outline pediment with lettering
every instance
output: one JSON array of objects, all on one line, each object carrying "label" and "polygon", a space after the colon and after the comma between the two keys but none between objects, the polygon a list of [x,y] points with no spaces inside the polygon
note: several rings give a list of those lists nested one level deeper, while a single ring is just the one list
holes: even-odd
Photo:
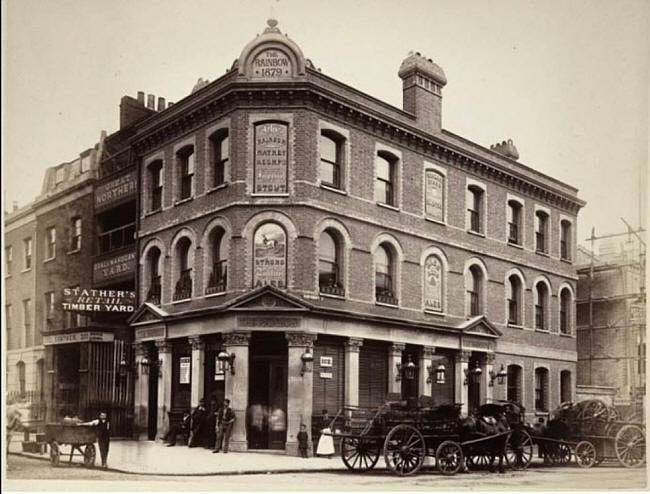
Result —
[{"label": "pediment with lettering", "polygon": [[465,334],[470,334],[478,336],[486,336],[492,338],[498,338],[502,334],[484,315],[480,315],[468,320],[459,325],[458,328]]},{"label": "pediment with lettering", "polygon": [[130,325],[135,325],[147,323],[147,324],[155,322],[163,322],[168,314],[158,307],[150,303],[146,302],[139,307],[128,321]]},{"label": "pediment with lettering", "polygon": [[302,311],[309,310],[310,306],[301,299],[285,293],[271,286],[265,286],[253,291],[241,298],[235,299],[229,308],[235,310],[294,311]]}]

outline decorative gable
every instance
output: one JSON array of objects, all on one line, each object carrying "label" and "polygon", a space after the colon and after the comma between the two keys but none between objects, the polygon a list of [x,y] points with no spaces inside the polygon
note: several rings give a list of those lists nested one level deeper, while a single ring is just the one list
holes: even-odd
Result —
[{"label": "decorative gable", "polygon": [[168,314],[158,307],[150,303],[144,302],[135,312],[128,321],[130,325],[149,324],[159,322],[163,322]]},{"label": "decorative gable", "polygon": [[238,310],[262,310],[267,311],[271,310],[286,311],[304,311],[308,310],[312,307],[302,300],[293,296],[280,291],[270,286],[266,286],[254,291],[243,298],[236,299],[229,309]]},{"label": "decorative gable", "polygon": [[502,333],[483,315],[481,315],[468,320],[459,325],[458,327],[464,334],[481,336],[485,336],[493,338],[498,338]]}]

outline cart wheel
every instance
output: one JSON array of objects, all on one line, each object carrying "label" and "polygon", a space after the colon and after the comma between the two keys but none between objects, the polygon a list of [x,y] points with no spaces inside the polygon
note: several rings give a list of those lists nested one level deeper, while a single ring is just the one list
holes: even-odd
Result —
[{"label": "cart wheel", "polygon": [[576,445],[574,454],[576,462],[580,467],[585,468],[590,468],[596,464],[597,459],[595,446],[591,442],[587,441],[581,441]]},{"label": "cart wheel", "polygon": [[87,444],[83,454],[84,460],[84,465],[88,467],[94,466],[96,457],[96,450],[94,444],[90,443]]},{"label": "cart wheel", "polygon": [[492,467],[496,457],[494,455],[484,454],[475,455],[467,456],[467,460],[468,466],[479,468],[487,468]]},{"label": "cart wheel", "polygon": [[341,456],[344,463],[348,469],[358,472],[365,472],[373,469],[378,461],[380,454],[380,448],[376,441],[368,440],[363,438],[343,437],[341,441]]},{"label": "cart wheel", "polygon": [[621,428],[615,436],[615,450],[617,458],[622,465],[629,468],[638,467],[642,466],[645,462],[645,432],[638,426],[629,424]]},{"label": "cart wheel", "polygon": [[555,450],[551,456],[553,463],[560,465],[565,465],[570,463],[572,453],[570,448],[567,444],[563,443],[558,443]]},{"label": "cart wheel", "polygon": [[524,429],[514,429],[508,438],[506,444],[506,459],[508,463],[513,469],[518,470],[526,469],[532,461],[533,453],[533,441],[529,434]]},{"label": "cart wheel", "polygon": [[386,464],[393,472],[401,476],[414,474],[419,470],[423,463],[426,451],[426,446],[424,438],[418,430],[410,425],[400,424],[389,431],[384,443],[384,456]]},{"label": "cart wheel", "polygon": [[609,423],[610,417],[610,412],[606,403],[598,399],[594,399],[592,400],[588,400],[578,415],[578,419],[581,425],[581,432],[584,434],[592,434],[597,435],[604,434]]},{"label": "cart wheel", "polygon": [[464,459],[462,448],[456,441],[447,440],[440,444],[436,451],[436,462],[438,470],[444,475],[449,475],[447,476],[455,475],[462,467]]},{"label": "cart wheel", "polygon": [[55,441],[50,442],[50,460],[53,466],[58,466],[60,462],[60,448],[59,444]]}]

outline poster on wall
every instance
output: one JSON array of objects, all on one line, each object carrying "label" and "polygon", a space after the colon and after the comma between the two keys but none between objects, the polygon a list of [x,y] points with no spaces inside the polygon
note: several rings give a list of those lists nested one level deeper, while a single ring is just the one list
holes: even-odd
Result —
[{"label": "poster on wall", "polygon": [[424,284],[425,288],[424,293],[424,302],[425,310],[440,311],[442,310],[442,266],[440,260],[434,256],[429,256],[425,262]]},{"label": "poster on wall", "polygon": [[278,225],[274,223],[268,223],[263,225],[256,231],[254,239],[254,259],[253,288],[269,285],[283,290],[286,286],[286,235],[283,229]]},{"label": "poster on wall", "polygon": [[191,357],[181,357],[180,361],[179,384],[190,384],[191,380]]},{"label": "poster on wall", "polygon": [[254,193],[268,195],[283,195],[288,192],[287,183],[288,145],[288,124],[276,122],[268,122],[255,125],[254,175]]},{"label": "poster on wall", "polygon": [[426,217],[438,221],[444,221],[444,215],[443,211],[444,201],[444,176],[437,172],[432,170],[427,170],[425,176],[426,189],[425,210]]}]

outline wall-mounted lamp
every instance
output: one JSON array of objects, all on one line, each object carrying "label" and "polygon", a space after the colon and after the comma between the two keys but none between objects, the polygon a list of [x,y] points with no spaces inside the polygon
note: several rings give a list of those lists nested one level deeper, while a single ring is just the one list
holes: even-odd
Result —
[{"label": "wall-mounted lamp", "polygon": [[493,372],[495,371],[490,371],[490,379],[489,386],[493,386],[494,384],[494,380],[498,380],[498,385],[503,385],[504,383],[505,378],[507,377],[507,373],[503,365],[501,365],[501,367],[498,373]]},{"label": "wall-mounted lamp", "polygon": [[404,364],[400,363],[396,363],[397,372],[396,375],[396,381],[400,381],[402,377],[407,380],[411,380],[415,378],[417,367],[412,361],[411,355],[409,353],[407,356],[407,362]]},{"label": "wall-mounted lamp", "polygon": [[473,369],[465,369],[464,374],[465,372],[465,379],[464,384],[467,385],[469,384],[469,379],[471,379],[473,384],[478,384],[480,381],[480,377],[482,374],[482,370],[479,365],[478,361]]},{"label": "wall-mounted lamp", "polygon": [[[119,363],[119,370],[118,370],[120,377],[126,377],[131,370],[132,370],[128,363],[123,357]],[[137,374],[136,372],[136,376],[137,378]]]},{"label": "wall-mounted lamp", "polygon": [[140,361],[141,371],[143,375],[149,375],[150,367],[150,362],[148,358],[149,357],[144,356]]},{"label": "wall-mounted lamp", "polygon": [[439,384],[445,384],[446,380],[446,369],[444,364],[441,363],[437,366],[436,371],[436,383]]},{"label": "wall-mounted lamp", "polygon": [[314,355],[309,347],[307,347],[304,352],[301,356],[302,365],[301,372],[301,377],[307,372],[312,372],[312,364],[314,359]]},{"label": "wall-mounted lamp", "polygon": [[236,355],[233,353],[228,354],[225,350],[221,350],[216,358],[224,365],[224,370],[227,370],[226,366],[230,368],[231,375],[235,375],[234,362]]}]

